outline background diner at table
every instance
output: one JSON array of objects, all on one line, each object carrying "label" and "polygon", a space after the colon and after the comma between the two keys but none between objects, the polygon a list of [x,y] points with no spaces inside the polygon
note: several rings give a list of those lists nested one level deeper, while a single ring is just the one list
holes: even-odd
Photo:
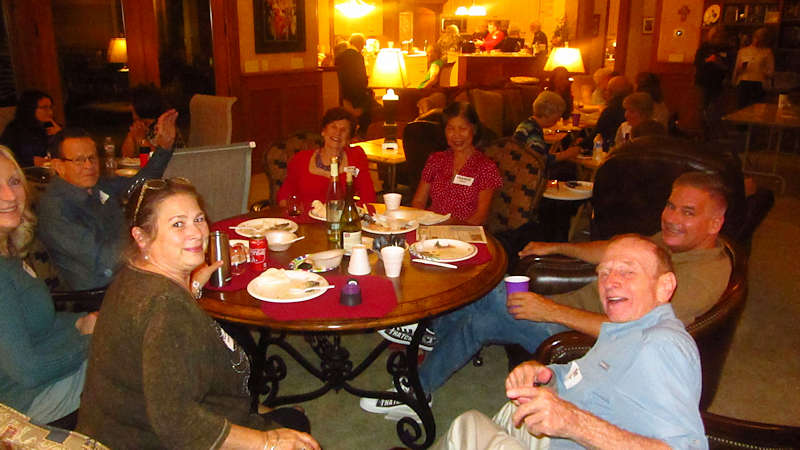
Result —
[{"label": "background diner at table", "polygon": [[318,444],[309,434],[310,426],[303,412],[293,408],[278,409],[259,416],[250,413],[250,362],[242,348],[214,321],[197,306],[200,290],[221,262],[207,266],[205,260],[209,232],[201,199],[187,179],[150,179],[132,192],[126,210],[130,233],[127,260],[107,292],[91,350],[83,408],[80,412],[78,430],[94,437],[114,448],[267,448],[320,449]]},{"label": "background diner at table", "polygon": [[353,174],[355,191],[362,201],[368,203],[374,202],[376,198],[373,184],[370,176],[367,158],[361,147],[349,145],[356,126],[356,118],[342,107],[335,107],[326,111],[321,124],[321,133],[324,140],[322,148],[303,150],[297,153],[288,161],[288,172],[285,180],[278,191],[277,198],[279,205],[286,206],[290,197],[294,196],[307,212],[314,200],[325,201],[330,178],[331,158],[338,158],[340,183],[343,187],[345,183],[345,171]]},{"label": "background diner at table", "polygon": [[0,143],[10,148],[22,167],[38,166],[44,164],[55,151],[53,147],[57,144],[57,140],[62,128],[55,120],[53,113],[53,98],[48,94],[38,90],[27,90],[22,93],[18,100],[14,118],[6,127],[0,136]]},{"label": "background diner at table", "polygon": [[495,163],[475,147],[481,140],[481,124],[473,106],[468,103],[454,102],[443,110],[444,119],[443,124],[448,147],[445,151],[433,153],[428,159],[423,170],[421,179],[412,201],[412,206],[419,209],[427,209],[430,200],[430,210],[440,214],[449,214],[458,219],[474,225],[481,225],[486,221],[494,192],[502,186],[502,179]]}]

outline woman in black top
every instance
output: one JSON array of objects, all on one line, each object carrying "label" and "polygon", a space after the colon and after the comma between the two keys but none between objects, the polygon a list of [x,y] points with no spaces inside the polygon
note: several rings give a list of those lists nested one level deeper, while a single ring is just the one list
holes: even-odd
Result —
[{"label": "woman in black top", "polygon": [[56,141],[56,137],[62,128],[55,121],[53,117],[53,98],[42,91],[30,90],[22,93],[18,102],[14,120],[10,122],[0,138],[0,143],[10,148],[21,166],[26,167],[34,165],[34,157],[46,157],[50,152],[50,146]]}]

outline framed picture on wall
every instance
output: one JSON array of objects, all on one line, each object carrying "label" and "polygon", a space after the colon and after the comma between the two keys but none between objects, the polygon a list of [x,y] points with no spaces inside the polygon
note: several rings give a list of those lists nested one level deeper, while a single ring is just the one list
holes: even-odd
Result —
[{"label": "framed picture on wall", "polygon": [[653,17],[644,17],[643,20],[642,29],[642,33],[645,34],[654,34],[655,18]]},{"label": "framed picture on wall", "polygon": [[304,52],[306,48],[305,17],[305,0],[253,0],[254,33],[255,53],[273,53]]}]

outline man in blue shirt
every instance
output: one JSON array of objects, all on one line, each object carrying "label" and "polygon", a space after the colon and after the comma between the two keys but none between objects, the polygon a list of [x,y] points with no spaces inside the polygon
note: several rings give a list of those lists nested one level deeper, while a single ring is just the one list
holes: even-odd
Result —
[{"label": "man in blue shirt", "polygon": [[517,366],[506,379],[506,393],[509,401],[492,420],[475,410],[459,415],[437,448],[524,449],[609,448],[708,448],[698,407],[701,390],[701,375],[699,355],[694,341],[674,314],[669,303],[677,283],[668,252],[651,241],[636,235],[623,235],[611,241],[597,269],[599,295],[609,322],[604,323],[596,344],[585,356],[568,364],[543,365],[533,360]]},{"label": "man in blue shirt", "polygon": [[81,290],[98,288],[108,285],[118,265],[120,256],[127,241],[127,233],[122,206],[123,197],[130,188],[141,180],[161,177],[171,157],[175,133],[176,111],[171,110],[159,116],[156,137],[152,140],[157,148],[147,165],[140,170],[136,177],[100,177],[100,166],[96,144],[84,130],[65,130],[53,166],[58,176],[54,178],[40,198],[37,210],[39,219],[38,237],[46,246],[63,282],[68,289]]}]

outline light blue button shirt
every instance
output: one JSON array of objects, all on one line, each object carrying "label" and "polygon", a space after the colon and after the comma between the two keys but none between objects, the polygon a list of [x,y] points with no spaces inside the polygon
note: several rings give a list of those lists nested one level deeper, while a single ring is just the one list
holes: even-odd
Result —
[{"label": "light blue button shirt", "polygon": [[[676,449],[707,449],[708,445],[698,407],[701,391],[701,371],[698,351],[694,341],[674,314],[670,304],[659,306],[637,321],[623,323],[604,323],[597,342],[585,356],[571,363],[551,366],[556,376],[558,392],[562,398],[625,430],[644,436],[661,440]],[[550,449],[581,448],[577,443],[563,439],[552,439]]]}]

